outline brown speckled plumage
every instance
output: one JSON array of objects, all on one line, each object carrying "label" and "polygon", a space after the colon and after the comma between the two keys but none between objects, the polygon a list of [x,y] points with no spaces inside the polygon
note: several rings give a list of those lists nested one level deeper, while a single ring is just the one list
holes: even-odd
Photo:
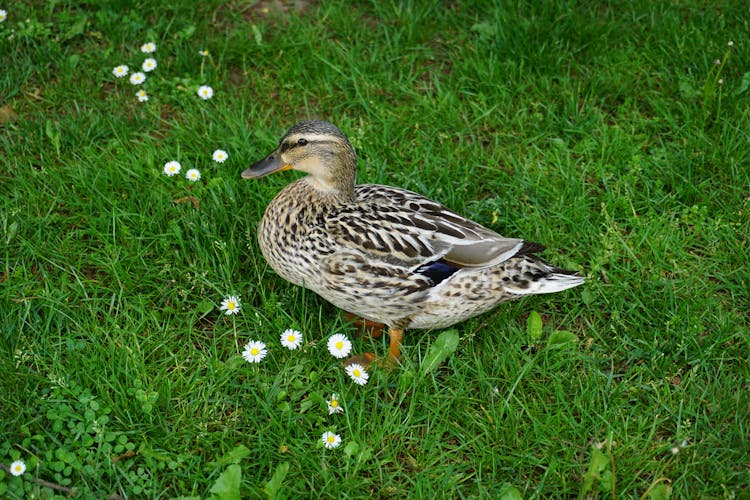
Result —
[{"label": "brown speckled plumage", "polygon": [[544,249],[541,245],[504,237],[449,210],[438,203],[410,191],[382,185],[355,185],[356,159],[353,149],[343,134],[330,123],[309,120],[291,128],[271,155],[243,172],[245,178],[259,177],[278,170],[291,168],[311,174],[288,185],[270,203],[259,226],[258,235],[260,247],[270,266],[288,281],[310,289],[340,308],[369,320],[385,324],[394,329],[446,327],[489,310],[502,302],[519,298],[525,295],[561,291],[583,283],[583,278],[575,273],[555,268],[533,254]]}]

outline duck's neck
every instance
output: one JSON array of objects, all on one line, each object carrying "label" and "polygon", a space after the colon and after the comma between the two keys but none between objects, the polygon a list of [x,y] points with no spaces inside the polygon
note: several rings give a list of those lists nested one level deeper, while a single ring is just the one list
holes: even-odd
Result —
[{"label": "duck's neck", "polygon": [[354,197],[354,187],[356,183],[357,167],[357,159],[354,150],[347,141],[330,144],[328,149],[321,150],[317,159],[318,163],[312,169],[304,170],[311,174],[306,180],[309,186],[322,196],[328,198],[335,202],[342,203],[352,201]]},{"label": "duck's neck", "polygon": [[311,174],[304,179],[308,187],[314,191],[313,197],[318,197],[327,199],[334,203],[345,203],[354,200],[354,189],[357,171],[356,158],[352,148],[350,147],[337,152],[336,151],[326,152],[331,155],[326,165],[324,161],[318,162],[315,167],[306,171]]}]

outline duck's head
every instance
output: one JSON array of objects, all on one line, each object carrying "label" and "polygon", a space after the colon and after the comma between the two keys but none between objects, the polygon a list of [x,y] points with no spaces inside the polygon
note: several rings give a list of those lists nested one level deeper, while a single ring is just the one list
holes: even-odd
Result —
[{"label": "duck's head", "polygon": [[308,173],[310,182],[319,190],[331,192],[339,192],[345,195],[352,193],[356,178],[356,156],[353,148],[342,132],[332,124],[322,121],[312,120],[298,123],[287,131],[280,141],[278,147],[269,155],[243,171],[241,177],[247,179],[258,178],[279,171],[292,169]]}]

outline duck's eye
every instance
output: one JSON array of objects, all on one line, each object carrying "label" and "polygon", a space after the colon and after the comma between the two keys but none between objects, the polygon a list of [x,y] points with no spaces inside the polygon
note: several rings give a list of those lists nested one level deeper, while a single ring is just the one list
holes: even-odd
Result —
[{"label": "duck's eye", "polygon": [[300,138],[297,142],[298,145],[300,146],[304,146],[308,144],[308,141],[304,138]]}]

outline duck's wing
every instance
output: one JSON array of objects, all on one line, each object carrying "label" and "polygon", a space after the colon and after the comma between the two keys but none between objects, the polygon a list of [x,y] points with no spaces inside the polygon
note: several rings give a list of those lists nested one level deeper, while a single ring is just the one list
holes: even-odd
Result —
[{"label": "duck's wing", "polygon": [[453,268],[493,266],[512,257],[535,252],[543,248],[539,245],[527,243],[520,239],[506,238],[449,210],[440,204],[410,191],[389,186],[373,185],[357,185],[355,189],[355,201],[342,207],[325,219],[325,231],[336,247],[359,254],[369,261],[388,263],[412,271],[440,273],[443,263]]}]

